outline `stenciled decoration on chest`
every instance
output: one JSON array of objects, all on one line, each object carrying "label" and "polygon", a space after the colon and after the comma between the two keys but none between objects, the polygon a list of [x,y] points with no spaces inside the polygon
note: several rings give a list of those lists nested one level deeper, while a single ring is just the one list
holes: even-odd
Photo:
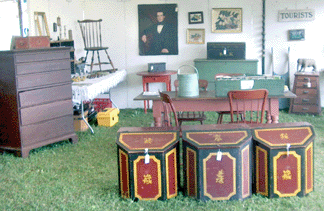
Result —
[{"label": "stenciled decoration on chest", "polygon": [[278,21],[281,22],[286,22],[291,21],[289,22],[298,21],[311,21],[315,19],[315,11],[312,9],[294,10],[289,10],[285,9],[287,10],[282,10],[278,11]]}]

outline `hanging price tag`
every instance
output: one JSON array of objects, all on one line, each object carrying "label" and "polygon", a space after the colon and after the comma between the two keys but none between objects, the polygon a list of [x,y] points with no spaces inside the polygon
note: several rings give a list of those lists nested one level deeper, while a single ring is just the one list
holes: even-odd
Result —
[{"label": "hanging price tag", "polygon": [[291,146],[290,144],[287,144],[287,148],[286,146],[287,151],[287,155],[289,158],[289,150]]},{"label": "hanging price tag", "polygon": [[219,150],[217,153],[216,159],[217,161],[221,161],[222,157],[222,152]]},{"label": "hanging price tag", "polygon": [[311,82],[309,82],[311,81],[307,82],[307,87],[310,88],[311,88]]},{"label": "hanging price tag", "polygon": [[150,158],[148,152],[148,148],[145,148],[145,155],[144,162],[145,164],[149,164],[150,160]]},{"label": "hanging price tag", "polygon": [[310,78],[307,78],[307,85],[306,83],[307,88],[311,88],[311,85]]}]

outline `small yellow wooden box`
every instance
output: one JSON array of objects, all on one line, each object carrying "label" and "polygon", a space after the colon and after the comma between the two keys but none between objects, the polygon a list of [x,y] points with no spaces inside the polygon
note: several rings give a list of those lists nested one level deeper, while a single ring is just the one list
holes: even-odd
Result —
[{"label": "small yellow wooden box", "polygon": [[97,116],[98,126],[106,126],[111,127],[116,124],[119,120],[118,113],[119,115],[119,109],[117,108],[107,108],[97,114]]}]

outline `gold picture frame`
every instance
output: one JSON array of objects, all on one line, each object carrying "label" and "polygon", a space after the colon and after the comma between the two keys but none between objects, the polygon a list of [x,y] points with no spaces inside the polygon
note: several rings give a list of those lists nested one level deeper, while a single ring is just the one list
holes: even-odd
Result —
[{"label": "gold picture frame", "polygon": [[212,11],[212,32],[215,33],[241,33],[242,31],[242,8],[213,8]]},{"label": "gold picture frame", "polygon": [[205,29],[191,28],[192,29],[187,29],[187,44],[204,44],[205,42]]}]

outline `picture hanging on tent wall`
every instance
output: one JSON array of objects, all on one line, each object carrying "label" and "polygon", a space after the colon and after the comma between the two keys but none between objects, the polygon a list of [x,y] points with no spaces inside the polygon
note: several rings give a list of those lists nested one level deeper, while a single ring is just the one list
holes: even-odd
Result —
[{"label": "picture hanging on tent wall", "polygon": [[242,8],[213,8],[212,11],[212,32],[217,33],[241,33],[242,31]]},{"label": "picture hanging on tent wall", "polygon": [[147,56],[148,55],[178,55],[178,9],[177,4],[149,4],[147,5],[138,5],[139,34],[139,55]]},{"label": "picture hanging on tent wall", "polygon": [[195,29],[187,29],[187,44],[204,44],[205,42],[205,29],[199,29],[193,28]]},{"label": "picture hanging on tent wall", "polygon": [[305,29],[299,29],[295,30],[289,30],[288,33],[288,37],[289,41],[304,41],[305,39]]},{"label": "picture hanging on tent wall", "polygon": [[188,15],[189,24],[197,24],[204,23],[203,16],[203,12],[189,12]]}]

